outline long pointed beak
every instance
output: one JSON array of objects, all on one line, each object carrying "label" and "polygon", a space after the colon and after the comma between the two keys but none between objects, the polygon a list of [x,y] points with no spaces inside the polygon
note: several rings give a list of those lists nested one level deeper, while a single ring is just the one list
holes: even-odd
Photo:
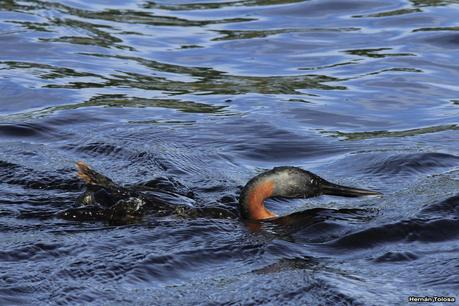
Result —
[{"label": "long pointed beak", "polygon": [[326,182],[321,182],[320,186],[322,190],[323,194],[330,195],[342,196],[347,197],[371,196],[375,196],[382,195],[382,193],[365,189],[356,188],[338,185],[325,181]]}]

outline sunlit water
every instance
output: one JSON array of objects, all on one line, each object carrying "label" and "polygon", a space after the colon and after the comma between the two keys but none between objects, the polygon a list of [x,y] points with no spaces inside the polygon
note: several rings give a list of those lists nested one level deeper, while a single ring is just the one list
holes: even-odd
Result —
[{"label": "sunlit water", "polygon": [[[304,1],[261,0],[217,1],[23,1],[0,0],[0,305],[82,304],[87,305],[287,304],[298,305],[405,305],[409,296],[441,295],[459,297],[459,130],[459,4],[455,1],[378,1],[374,0]],[[189,204],[199,207],[235,207],[241,187],[255,174],[278,165],[297,165],[338,183],[382,191],[384,197],[351,199],[328,197],[291,201],[270,201],[269,208],[281,214],[308,209],[310,216],[290,225],[245,224],[238,218],[228,219],[146,215],[134,224],[115,226],[102,222],[70,222],[54,217],[57,212],[74,207],[83,186],[75,175],[74,162],[83,160],[121,184],[141,183],[154,179],[164,181]]]}]

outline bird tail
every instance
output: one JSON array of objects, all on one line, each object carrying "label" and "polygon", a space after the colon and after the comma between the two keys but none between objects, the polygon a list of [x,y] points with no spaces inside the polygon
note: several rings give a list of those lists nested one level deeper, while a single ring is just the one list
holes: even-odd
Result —
[{"label": "bird tail", "polygon": [[89,166],[85,163],[81,161],[77,161],[76,166],[78,171],[77,175],[88,185],[94,185],[108,188],[109,187],[115,187],[118,185],[115,183],[109,178],[95,171]]}]

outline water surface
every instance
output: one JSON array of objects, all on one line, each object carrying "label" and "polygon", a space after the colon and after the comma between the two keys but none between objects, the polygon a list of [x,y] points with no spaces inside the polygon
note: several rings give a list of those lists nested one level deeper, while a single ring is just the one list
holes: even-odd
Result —
[{"label": "water surface", "polygon": [[[459,297],[459,157],[458,153],[459,80],[459,4],[455,1],[346,1],[244,0],[234,1],[0,1],[0,305],[72,304],[101,305],[125,304],[148,305],[186,304],[405,305],[409,296],[441,295]],[[54,217],[57,212],[73,207],[83,187],[75,175],[74,162],[83,160],[123,185],[158,180],[196,207],[236,207],[240,188],[255,174],[278,165],[296,165],[338,183],[383,191],[384,198],[347,199],[330,197],[291,201],[269,201],[269,208],[281,214],[307,210],[306,214],[290,226],[245,224],[238,218],[190,218],[173,215],[159,218],[147,213],[138,223],[115,226],[102,222],[70,222]]]}]

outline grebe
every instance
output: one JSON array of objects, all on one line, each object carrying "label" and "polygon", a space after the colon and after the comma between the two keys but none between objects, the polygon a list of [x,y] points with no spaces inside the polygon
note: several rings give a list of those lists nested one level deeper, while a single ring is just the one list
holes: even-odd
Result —
[{"label": "grebe", "polygon": [[[76,165],[79,177],[85,182],[86,190],[77,201],[84,206],[66,210],[58,214],[64,219],[79,220],[106,220],[123,223],[135,221],[141,216],[147,206],[154,207],[155,214],[160,215],[176,214],[187,216],[204,216],[226,218],[233,218],[237,215],[228,208],[209,207],[205,208],[197,208],[184,205],[172,205],[162,198],[147,193],[135,187],[124,187],[117,184],[107,177],[95,171],[83,162],[79,161]],[[239,202],[240,216],[244,219],[257,221],[278,219],[278,216],[265,208],[263,201],[271,197],[306,198],[317,196],[324,194],[351,197],[373,195],[381,195],[380,192],[337,185],[329,182],[312,173],[296,167],[277,167],[262,173],[249,180],[241,192]]]},{"label": "grebe", "polygon": [[265,220],[279,217],[264,207],[264,200],[273,197],[300,198],[308,198],[318,196],[324,194],[351,197],[374,195],[381,195],[381,193],[374,191],[338,185],[331,183],[312,173],[296,167],[276,167],[271,170],[261,173],[250,180],[241,191],[239,205],[241,216],[246,219],[257,220]]}]

